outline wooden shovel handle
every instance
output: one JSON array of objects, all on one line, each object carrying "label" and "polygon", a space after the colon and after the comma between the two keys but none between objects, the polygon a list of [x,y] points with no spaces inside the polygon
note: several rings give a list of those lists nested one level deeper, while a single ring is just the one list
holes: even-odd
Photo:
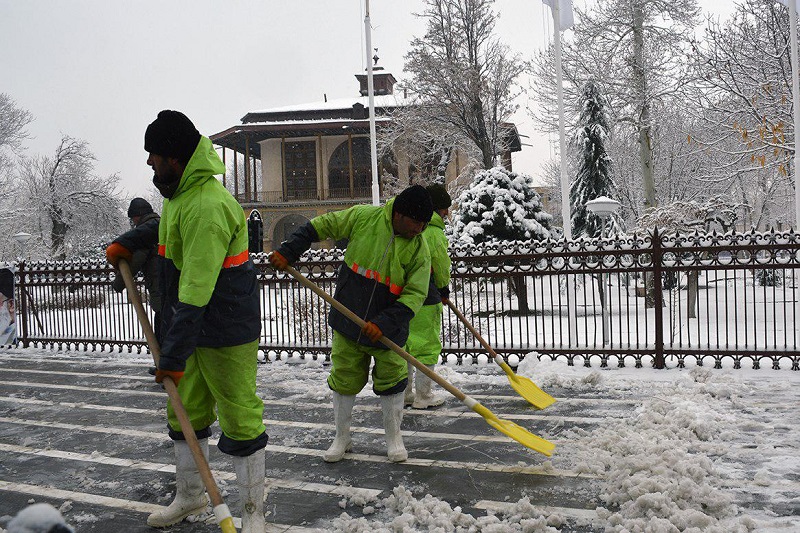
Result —
[{"label": "wooden shovel handle", "polygon": [[[379,341],[407,361],[428,377],[461,401],[465,401],[466,395],[435,372],[430,369],[395,343],[383,335]],[[324,299],[331,305],[360,327],[364,327],[365,321],[344,305],[335,299],[317,285],[308,279],[291,266],[287,266],[285,270],[302,284]]]},{"label": "wooden shovel handle", "polygon": [[[224,502],[211,473],[208,463],[200,447],[199,443],[177,389],[176,385],[171,377],[166,376],[162,383],[172,403],[172,407],[178,419],[185,439],[190,449],[212,503],[216,507]],[[126,286],[129,300],[133,304],[139,321],[143,329],[157,368],[161,354],[159,345],[149,319],[141,302],[128,262],[121,258],[118,267]]]},{"label": "wooden shovel handle", "polygon": [[488,343],[460,311],[448,298],[446,302],[448,306],[456,315],[481,344],[489,353],[493,358],[497,359],[497,354]]}]

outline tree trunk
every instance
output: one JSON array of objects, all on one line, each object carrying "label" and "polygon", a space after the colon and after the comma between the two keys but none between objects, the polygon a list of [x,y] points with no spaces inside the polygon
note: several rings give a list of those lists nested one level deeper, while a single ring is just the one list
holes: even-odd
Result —
[{"label": "tree trunk", "polygon": [[697,306],[699,282],[699,271],[691,271],[688,273],[687,296],[688,301],[687,304],[687,314],[688,318],[697,318]]},{"label": "tree trunk", "polygon": [[[640,1],[633,1],[632,5],[634,56],[634,80],[638,98],[641,103],[640,113],[637,125],[640,165],[642,174],[645,204],[645,209],[656,207],[656,197],[653,167],[653,146],[652,148],[650,105],[647,93],[647,82],[645,70],[644,45],[644,12]],[[649,279],[646,284],[648,295],[645,300],[645,307],[654,307],[655,295],[652,291],[654,286]]]},{"label": "tree trunk", "polygon": [[526,279],[525,275],[515,275],[509,279],[509,284],[513,292],[516,294],[518,302],[518,310],[521,315],[527,315],[530,313],[530,309],[527,290]]}]

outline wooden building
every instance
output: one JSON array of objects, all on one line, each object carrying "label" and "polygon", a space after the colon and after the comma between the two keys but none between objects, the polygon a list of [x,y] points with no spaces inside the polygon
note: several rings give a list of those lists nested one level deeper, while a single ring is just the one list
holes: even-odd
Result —
[{"label": "wooden building", "polygon": [[[315,216],[362,203],[370,203],[372,196],[372,179],[369,134],[369,109],[366,74],[356,74],[360,87],[359,96],[248,112],[238,124],[209,137],[221,149],[226,166],[234,169],[234,175],[225,175],[224,180],[253,222],[263,225],[263,249],[269,250],[283,240],[299,226]],[[391,121],[391,111],[412,104],[410,99],[394,92],[395,77],[380,67],[375,67],[374,76],[376,126],[378,130]],[[379,176],[388,173],[398,178],[400,183],[409,183],[410,165],[406,154],[397,153],[379,162]],[[445,172],[447,182],[454,180],[467,163],[463,155],[455,154]],[[510,169],[510,152],[522,149],[514,124],[508,124],[512,136],[511,149],[501,158]]]}]

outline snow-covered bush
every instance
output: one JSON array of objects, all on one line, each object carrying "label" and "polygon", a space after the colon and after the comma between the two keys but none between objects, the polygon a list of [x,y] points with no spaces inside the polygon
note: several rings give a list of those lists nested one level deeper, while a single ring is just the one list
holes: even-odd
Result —
[{"label": "snow-covered bush", "polygon": [[469,188],[463,191],[456,202],[458,206],[453,215],[452,234],[451,242],[456,240],[472,244],[499,241],[541,240],[550,237],[550,228],[552,216],[544,211],[540,195],[535,191],[533,178],[528,175],[509,171],[502,167],[496,167],[477,172]]}]

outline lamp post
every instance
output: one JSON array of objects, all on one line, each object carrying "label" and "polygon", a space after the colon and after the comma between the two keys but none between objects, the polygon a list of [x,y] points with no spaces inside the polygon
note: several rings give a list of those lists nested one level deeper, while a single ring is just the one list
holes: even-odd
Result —
[{"label": "lamp post", "polygon": [[[607,236],[606,225],[607,219],[617,211],[621,205],[620,202],[605,196],[601,196],[592,200],[586,202],[585,207],[594,214],[600,217],[601,221],[601,238]],[[603,324],[603,346],[608,345],[610,341],[610,311],[605,303],[610,301],[609,295],[610,289],[610,274],[606,274],[606,281],[605,288],[602,292],[601,304]]]},{"label": "lamp post", "polygon": [[12,239],[20,245],[21,250],[24,249],[25,243],[33,236],[29,233],[23,232],[19,232],[13,235],[12,234]]}]

